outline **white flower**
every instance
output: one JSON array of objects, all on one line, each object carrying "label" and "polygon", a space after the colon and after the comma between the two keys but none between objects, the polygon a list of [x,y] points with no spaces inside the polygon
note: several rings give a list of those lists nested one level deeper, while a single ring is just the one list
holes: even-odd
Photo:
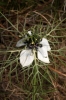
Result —
[{"label": "white flower", "polygon": [[[42,62],[44,62],[44,63],[50,63],[50,61],[49,62],[48,51],[52,50],[51,49],[47,39],[44,38],[42,38],[42,41],[41,42],[40,41],[38,45],[35,44],[35,45],[31,44],[28,45],[28,47],[30,49],[24,50],[20,53],[20,62],[23,67],[31,65],[32,62],[33,62],[34,58],[33,50],[32,50],[33,48],[37,48],[36,50],[37,50],[37,56],[39,60],[41,60]],[[18,41],[16,45],[17,47],[23,46],[27,44],[25,43],[25,39],[22,39]],[[31,31],[28,32],[31,35]],[[32,46],[34,46],[32,47]],[[31,46],[30,46],[31,45]],[[40,45],[41,45],[41,46]],[[30,48],[31,47],[31,48]]]}]

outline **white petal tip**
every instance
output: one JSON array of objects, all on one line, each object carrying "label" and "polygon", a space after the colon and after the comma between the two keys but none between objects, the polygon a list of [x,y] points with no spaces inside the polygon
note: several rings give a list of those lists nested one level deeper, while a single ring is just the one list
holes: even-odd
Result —
[{"label": "white petal tip", "polygon": [[16,47],[20,47],[25,45],[24,41],[23,43],[24,39],[21,39],[17,42]]},{"label": "white petal tip", "polygon": [[38,59],[45,63],[50,63],[47,50],[43,47],[41,48],[39,48],[37,53]]},{"label": "white petal tip", "polygon": [[28,31],[28,34],[31,35],[32,34],[31,31]]}]

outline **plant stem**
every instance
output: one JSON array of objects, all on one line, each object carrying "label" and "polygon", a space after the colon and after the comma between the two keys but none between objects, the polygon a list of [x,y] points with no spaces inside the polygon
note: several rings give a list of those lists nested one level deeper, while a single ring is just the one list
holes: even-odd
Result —
[{"label": "plant stem", "polygon": [[33,51],[34,53],[35,65],[33,69],[33,76],[34,74],[33,79],[33,93],[32,100],[36,100],[36,87],[37,83],[36,85],[37,81],[37,76],[36,78],[37,73],[36,62],[36,57],[35,50]]}]

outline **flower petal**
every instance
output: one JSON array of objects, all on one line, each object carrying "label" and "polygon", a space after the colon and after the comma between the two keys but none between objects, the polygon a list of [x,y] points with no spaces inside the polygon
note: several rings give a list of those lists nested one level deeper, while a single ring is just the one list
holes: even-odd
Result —
[{"label": "flower petal", "polygon": [[21,39],[17,42],[16,47],[20,47],[25,45],[24,40],[25,42],[25,38],[24,38],[22,39]]},{"label": "flower petal", "polygon": [[51,50],[48,40],[44,38],[41,39],[43,40],[39,43],[43,45],[43,47],[47,49],[47,51],[50,51]]},{"label": "flower petal", "polygon": [[46,63],[50,63],[48,56],[48,52],[47,52],[46,48],[42,47],[40,48],[38,48],[37,55],[39,60],[40,60]]},{"label": "flower petal", "polygon": [[31,50],[23,50],[20,55],[20,62],[23,67],[28,66],[33,62],[34,58],[34,56]]},{"label": "flower petal", "polygon": [[31,35],[32,35],[31,31],[28,31],[28,34]]}]

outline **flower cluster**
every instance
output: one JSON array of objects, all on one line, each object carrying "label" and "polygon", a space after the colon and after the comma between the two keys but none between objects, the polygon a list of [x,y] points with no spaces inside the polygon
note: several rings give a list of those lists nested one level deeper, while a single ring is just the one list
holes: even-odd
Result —
[{"label": "flower cluster", "polygon": [[[48,55],[48,51],[52,50],[51,49],[47,39],[46,38],[42,38],[42,41],[39,37],[39,36],[36,35],[31,33],[31,31],[28,31],[28,33],[26,37],[21,39],[17,42],[16,47],[26,46],[28,48],[25,50],[21,51],[20,56],[20,62],[23,67],[31,65],[32,61],[33,63],[34,57],[33,50],[35,49],[37,51],[37,55],[38,59],[45,63],[50,63]],[[41,40],[41,41],[40,42],[40,40]]]}]

